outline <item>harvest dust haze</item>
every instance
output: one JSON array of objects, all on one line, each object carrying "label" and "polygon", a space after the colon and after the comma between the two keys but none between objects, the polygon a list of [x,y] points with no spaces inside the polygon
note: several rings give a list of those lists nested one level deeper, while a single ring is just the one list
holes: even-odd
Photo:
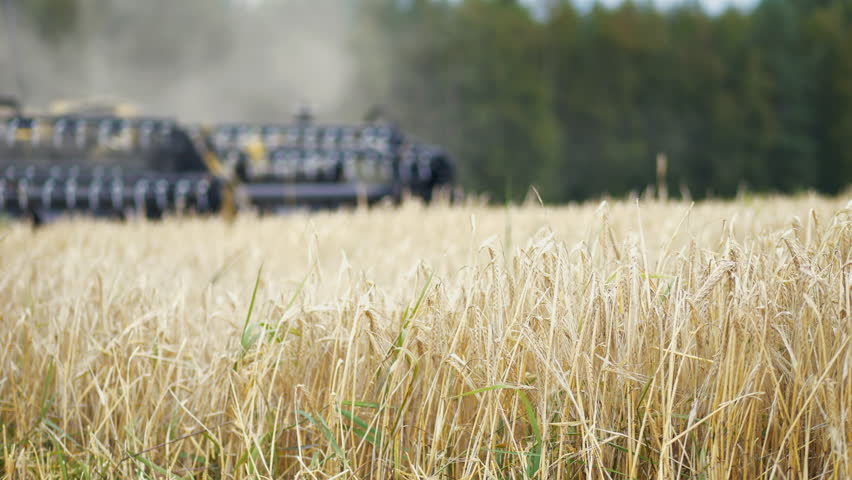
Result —
[{"label": "harvest dust haze", "polygon": [[[89,0],[82,3],[77,30],[53,44],[41,39],[19,11],[16,31],[20,73],[25,85],[25,101],[42,108],[54,99],[110,96],[138,103],[146,114],[177,115],[187,120],[222,121],[280,121],[289,118],[302,103],[312,105],[320,115],[338,119],[357,118],[367,106],[355,87],[357,62],[351,35],[360,25],[347,2],[340,0],[279,0],[226,6],[226,2],[203,0],[165,1]],[[17,93],[8,45],[7,30],[0,37],[0,93]],[[7,15],[0,27],[6,29],[10,22]]]}]

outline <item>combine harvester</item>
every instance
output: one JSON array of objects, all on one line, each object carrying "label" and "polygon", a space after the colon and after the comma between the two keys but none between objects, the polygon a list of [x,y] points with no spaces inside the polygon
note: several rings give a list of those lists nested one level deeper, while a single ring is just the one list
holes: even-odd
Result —
[{"label": "combine harvester", "polygon": [[235,193],[238,206],[250,205],[263,211],[274,211],[296,207],[334,207],[359,201],[371,203],[387,198],[398,200],[405,190],[428,201],[435,189],[451,185],[453,178],[453,166],[447,154],[439,147],[411,142],[401,131],[387,124],[373,122],[359,126],[314,125],[309,112],[302,110],[292,124],[232,124],[216,126],[211,132],[212,149],[229,171],[238,186]]},{"label": "combine harvester", "polygon": [[67,213],[122,218],[133,216],[157,218],[170,214],[225,214],[248,210],[272,213],[295,208],[329,208],[390,199],[397,202],[406,191],[429,201],[434,190],[452,184],[454,166],[441,148],[413,143],[394,127],[376,123],[355,126],[315,126],[308,115],[300,114],[292,124],[269,125],[235,124],[216,126],[184,125],[173,119],[138,116],[126,106],[95,102],[57,105],[49,114],[26,114],[13,99],[0,99],[0,214],[42,222]]}]

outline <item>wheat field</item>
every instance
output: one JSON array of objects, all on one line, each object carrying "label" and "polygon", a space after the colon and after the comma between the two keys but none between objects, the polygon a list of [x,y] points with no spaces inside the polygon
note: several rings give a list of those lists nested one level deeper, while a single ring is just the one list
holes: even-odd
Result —
[{"label": "wheat field", "polygon": [[489,207],[474,201],[458,206],[418,204],[271,218],[241,217],[231,224],[215,219],[171,219],[159,223],[65,220],[37,230],[18,223],[0,226],[0,475],[4,478],[166,478],[465,479],[470,478],[649,479],[848,479],[852,474],[852,205],[846,199],[803,196],[703,202],[619,201],[548,208],[537,205]]}]

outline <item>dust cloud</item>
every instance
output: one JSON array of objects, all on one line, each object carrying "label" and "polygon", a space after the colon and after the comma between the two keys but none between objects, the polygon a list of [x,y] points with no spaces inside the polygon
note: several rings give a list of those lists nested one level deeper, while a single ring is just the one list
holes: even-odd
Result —
[{"label": "dust cloud", "polygon": [[[356,120],[369,105],[357,87],[359,54],[354,47],[353,34],[363,27],[349,0],[82,0],[74,31],[51,43],[43,39],[19,11],[14,16],[16,55],[9,48],[11,17],[4,9],[0,34],[0,94],[18,94],[29,107],[42,108],[61,98],[109,97],[133,102],[146,114],[178,117],[185,121],[287,121],[299,106],[309,104],[322,119]],[[24,89],[17,88],[16,70]],[[13,64],[12,56],[18,56],[17,70]]]}]

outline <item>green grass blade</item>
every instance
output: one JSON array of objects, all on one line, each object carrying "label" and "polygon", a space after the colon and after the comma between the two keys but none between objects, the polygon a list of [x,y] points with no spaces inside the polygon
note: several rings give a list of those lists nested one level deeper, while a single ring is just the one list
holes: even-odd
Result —
[{"label": "green grass blade", "polygon": [[602,467],[604,470],[610,473],[626,478],[628,477],[628,474],[619,471],[608,467]]},{"label": "green grass blade", "polygon": [[414,306],[410,312],[408,312],[408,318],[413,318],[416,314],[419,309],[432,282],[434,276],[434,272],[431,272],[429,277],[426,283],[421,291],[417,300]]},{"label": "green grass blade", "polygon": [[650,376],[648,380],[644,386],[640,394],[640,397],[637,403],[637,409],[642,407],[641,406],[642,402],[643,402],[647,395],[652,382],[653,382],[654,376]]},{"label": "green grass blade", "polygon": [[296,410],[297,413],[305,418],[317,427],[331,447],[335,454],[341,461],[347,470],[351,470],[345,455],[341,448],[336,441],[333,434],[324,419],[320,414],[316,414],[315,417],[301,410]]},{"label": "green grass blade", "polygon": [[488,391],[507,389],[514,390],[523,390],[530,389],[530,387],[513,385],[505,384],[496,384],[488,386],[469,391],[455,396],[449,397],[451,399],[456,399],[465,397]]},{"label": "green grass blade", "polygon": [[41,406],[39,416],[39,422],[41,422],[46,416],[49,406],[48,402],[49,398],[49,394],[50,388],[53,382],[54,370],[54,364],[52,358],[48,365],[48,371],[44,381],[42,395]]},{"label": "green grass blade", "polygon": [[253,329],[249,327],[255,303],[261,275],[263,268],[262,263],[258,270],[258,271],[250,302],[249,308],[246,317],[244,327],[241,337],[241,344],[243,352],[246,352],[254,343],[261,334],[252,334]]},{"label": "green grass blade", "polygon": [[542,447],[542,438],[541,431],[534,408],[527,396],[522,390],[517,392],[524,406],[526,414],[535,442],[529,453],[526,472],[530,478],[534,477],[538,471],[540,467]]},{"label": "green grass blade", "polygon": [[183,479],[184,477],[179,476],[173,473],[147,459],[143,456],[138,456],[134,458],[152,470],[158,473],[162,476],[166,478],[173,479]]},{"label": "green grass blade", "polygon": [[68,475],[66,463],[64,456],[61,450],[57,451],[60,465],[61,478],[64,480],[68,480]]},{"label": "green grass blade", "polygon": [[[383,407],[379,403],[358,401],[353,401],[342,401],[341,406],[355,407],[376,409],[380,409]],[[388,407],[392,409],[396,407]]]},{"label": "green grass blade", "polygon": [[395,340],[389,353],[390,357],[393,353],[398,353],[404,345],[411,319],[415,316],[423,301],[434,276],[434,272],[431,272],[429,277],[418,297],[413,308],[404,310],[402,321],[402,326],[398,335]]},{"label": "green grass blade", "polygon": [[[608,442],[605,444],[617,450],[632,456],[634,452],[625,447],[616,444],[611,442]],[[638,458],[642,460],[650,463],[656,466],[656,462],[652,459],[648,457],[644,456],[640,454]]]},{"label": "green grass blade", "polygon": [[366,440],[374,446],[380,446],[382,436],[380,432],[374,428],[370,428],[366,422],[358,417],[352,412],[341,408],[339,412],[351,422],[355,424],[353,427],[353,432],[361,438]]},{"label": "green grass blade", "polygon": [[308,280],[313,269],[313,267],[311,267],[306,274],[289,300],[287,304],[284,309],[285,314],[295,303],[299,296],[303,290]]}]

